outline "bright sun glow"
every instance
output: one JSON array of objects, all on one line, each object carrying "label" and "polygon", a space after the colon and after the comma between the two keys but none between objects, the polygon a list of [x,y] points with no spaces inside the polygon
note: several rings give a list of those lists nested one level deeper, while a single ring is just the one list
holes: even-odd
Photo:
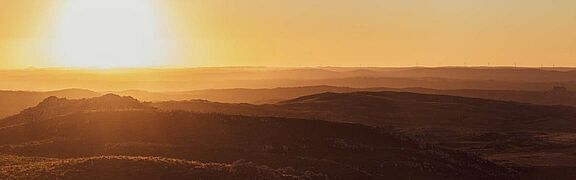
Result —
[{"label": "bright sun glow", "polygon": [[90,68],[147,67],[166,65],[166,58],[169,52],[168,42],[161,34],[159,17],[152,0],[66,0],[57,17],[56,32],[52,52],[58,66]]}]

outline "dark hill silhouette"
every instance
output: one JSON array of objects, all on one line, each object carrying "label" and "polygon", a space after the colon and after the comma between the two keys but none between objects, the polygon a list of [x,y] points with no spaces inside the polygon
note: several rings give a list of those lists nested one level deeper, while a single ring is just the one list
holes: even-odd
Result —
[{"label": "dark hill silhouette", "polygon": [[551,85],[549,90],[538,91],[514,90],[495,90],[473,89],[444,89],[412,88],[387,88],[383,87],[367,88],[356,88],[328,86],[305,86],[303,87],[288,87],[265,89],[246,89],[242,88],[232,89],[213,89],[177,92],[151,92],[135,90],[114,92],[121,95],[131,96],[141,100],[150,101],[177,101],[195,99],[202,99],[215,102],[230,103],[270,104],[305,96],[328,92],[340,93],[361,92],[375,92],[384,91],[407,92],[468,97],[520,102],[544,105],[565,105],[576,106],[576,93],[572,91],[553,91]]},{"label": "dark hill silhouette", "polygon": [[302,97],[270,105],[231,104],[202,101],[173,101],[152,103],[152,106],[167,110],[184,110],[208,113],[212,112],[229,114],[291,117],[351,122],[380,126],[415,127],[452,127],[476,129],[490,129],[494,130],[521,129],[530,130],[528,129],[570,130],[576,125],[575,116],[576,112],[575,108],[564,106],[549,106],[464,97],[387,91],[377,92],[329,93],[324,93]]},{"label": "dark hill silhouette", "polygon": [[64,90],[41,92],[23,91],[0,91],[0,118],[1,118],[16,114],[25,109],[34,106],[46,98],[52,96],[63,98],[74,99],[90,98],[100,96],[100,93],[88,90],[80,89],[64,89]]},{"label": "dark hill silhouette", "polygon": [[[0,153],[28,157],[42,157],[59,158],[53,163],[18,166],[30,171],[15,171],[14,166],[0,167],[2,171],[11,173],[7,177],[25,177],[30,172],[46,178],[69,169],[82,175],[105,172],[118,177],[124,177],[136,171],[132,168],[151,168],[167,165],[162,162],[151,163],[149,159],[140,159],[136,161],[128,161],[124,158],[101,159],[97,156],[120,156],[160,157],[232,164],[241,159],[261,165],[266,165],[270,171],[246,170],[253,177],[260,180],[260,173],[267,174],[286,171],[293,175],[318,179],[402,179],[406,177],[413,179],[508,179],[516,172],[469,154],[425,144],[386,128],[380,128],[348,123],[338,123],[326,121],[208,114],[200,114],[185,112],[164,112],[145,107],[137,110],[132,108],[144,106],[131,98],[108,95],[99,98],[80,100],[70,100],[50,98],[33,109],[62,109],[56,107],[82,107],[84,111],[71,111],[54,116],[50,114],[37,121],[25,121],[7,126],[0,126]],[[128,165],[112,172],[108,169],[91,169],[89,167],[115,165]],[[125,101],[129,110],[108,109],[111,105],[118,109],[118,100]],[[176,166],[174,170],[189,172],[191,168],[187,166]],[[151,178],[169,170],[157,172],[152,171]],[[230,178],[229,173],[214,177]],[[74,174],[64,174],[65,178],[73,178]],[[49,172],[44,172],[47,166],[64,168],[48,168]],[[26,118],[25,112],[18,116]],[[76,159],[84,157],[95,157],[86,159]],[[40,165],[42,169],[38,170],[36,165]],[[209,173],[198,169],[202,173]],[[262,179],[276,179],[263,177]]]},{"label": "dark hill silhouette", "polygon": [[[568,106],[551,106],[452,96],[385,91],[384,92],[325,93],[301,97],[272,105],[227,104],[202,101],[163,102],[151,104],[159,109],[170,110],[184,110],[208,113],[221,113],[242,115],[286,117],[325,120],[341,122],[351,122],[380,127],[387,127],[392,126],[406,134],[420,138],[427,142],[472,153],[478,154],[486,158],[507,164],[509,163],[529,167],[539,167],[538,172],[554,172],[560,169],[566,170],[576,166],[576,158],[571,154],[576,148],[576,109]],[[540,171],[541,166],[544,170]]]},{"label": "dark hill silhouette", "polygon": [[396,91],[409,92],[429,94],[446,95],[468,97],[489,99],[507,101],[521,102],[542,105],[561,105],[576,106],[576,92],[568,90],[564,91],[555,90],[550,87],[550,90],[544,91],[532,91],[510,90],[492,90],[470,89],[439,90],[437,89],[415,88],[395,89],[390,89],[390,91]]},{"label": "dark hill silhouette", "polygon": [[524,129],[552,129],[556,130],[571,129],[576,125],[574,118],[576,111],[573,107],[557,106],[547,106],[501,101],[453,96],[384,91],[382,92],[327,93],[306,96],[282,102],[276,105],[286,109],[300,111],[320,119],[353,119],[357,122],[376,125],[383,125],[387,124],[401,126],[420,126],[472,128],[491,128],[495,130]]},{"label": "dark hill silhouette", "polygon": [[85,99],[69,99],[52,96],[45,99],[36,106],[24,110],[18,114],[4,119],[0,121],[0,126],[14,125],[26,122],[27,121],[37,121],[57,116],[60,116],[77,112],[96,111],[105,111],[113,110],[117,111],[130,110],[134,110],[153,109],[152,107],[148,106],[133,98],[127,96],[123,97],[112,94],[107,94],[103,96]]},{"label": "dark hill silhouette", "polygon": [[215,102],[234,103],[245,103],[258,104],[273,103],[303,96],[326,92],[349,92],[358,91],[358,89],[353,88],[326,86],[307,86],[305,87],[288,87],[265,89],[249,89],[245,88],[223,89],[212,89],[177,92],[151,92],[135,90],[113,92],[122,95],[131,96],[146,101],[174,101],[196,99],[202,99]]}]

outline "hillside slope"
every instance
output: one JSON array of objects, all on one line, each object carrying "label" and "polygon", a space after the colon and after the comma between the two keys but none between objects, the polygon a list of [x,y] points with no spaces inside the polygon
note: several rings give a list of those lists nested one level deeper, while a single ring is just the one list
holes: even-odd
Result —
[{"label": "hillside slope", "polygon": [[0,156],[0,179],[75,179],[80,178],[88,180],[111,179],[157,180],[164,179],[271,179],[310,179],[315,177],[310,175],[300,174],[294,170],[284,169],[274,169],[248,162],[238,161],[231,164],[219,163],[203,163],[191,161],[158,157],[101,156],[86,158],[59,159],[51,158],[30,158],[18,156]]},{"label": "hillside slope", "polygon": [[290,110],[294,110],[307,113],[322,119],[353,119],[357,122],[379,125],[386,124],[401,126],[418,126],[476,128],[491,128],[495,130],[520,129],[536,129],[540,130],[547,129],[561,130],[567,128],[576,127],[575,117],[576,109],[562,106],[545,106],[483,99],[441,95],[434,95],[413,93],[381,91],[381,92],[328,93],[306,96],[278,103],[277,106]]},{"label": "hillside slope", "polygon": [[564,106],[548,106],[465,97],[386,91],[380,92],[325,93],[301,97],[269,105],[231,104],[196,100],[190,101],[172,101],[152,103],[152,106],[165,110],[181,110],[208,113],[220,113],[241,115],[262,116],[289,117],[360,123],[378,126],[393,126],[403,128],[464,128],[470,130],[492,130],[496,131],[515,130],[538,130],[571,131],[576,127],[576,108]]},{"label": "hillside slope", "polygon": [[[507,179],[515,175],[515,171],[471,155],[457,151],[430,146],[385,128],[380,128],[348,123],[338,123],[325,121],[278,118],[235,116],[212,114],[200,114],[185,112],[164,112],[154,109],[93,111],[66,113],[62,115],[46,117],[36,121],[23,121],[23,123],[0,127],[0,153],[28,157],[47,157],[60,159],[118,155],[127,156],[160,157],[230,164],[241,159],[275,169],[292,169],[293,174],[300,176],[306,175],[314,179],[323,179],[327,177],[331,179]],[[96,160],[96,164],[103,163],[105,167],[112,162]],[[131,173],[135,169],[115,173]],[[74,162],[84,162],[84,160],[70,160]],[[54,173],[58,174],[58,169],[52,169]],[[120,162],[120,164],[130,164],[130,162]],[[259,177],[257,171],[252,176]],[[15,172],[8,168],[6,172]],[[75,177],[73,173],[66,177]]]},{"label": "hillside slope", "polygon": [[576,111],[574,107],[560,106],[548,106],[474,98],[386,91],[385,92],[325,93],[302,97],[272,105],[225,104],[202,101],[160,102],[151,105],[164,110],[183,110],[208,113],[220,113],[259,116],[287,117],[359,123],[379,127],[394,127],[406,134],[421,138],[427,142],[472,153],[479,154],[483,157],[505,164],[516,164],[524,166],[553,167],[576,167],[576,157],[573,153],[576,147]]}]

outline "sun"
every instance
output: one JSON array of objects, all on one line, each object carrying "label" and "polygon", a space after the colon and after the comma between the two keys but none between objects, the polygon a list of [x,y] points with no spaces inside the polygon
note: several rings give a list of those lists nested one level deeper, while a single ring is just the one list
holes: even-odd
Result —
[{"label": "sun", "polygon": [[153,0],[66,0],[56,17],[55,30],[55,35],[51,45],[51,52],[57,66],[89,68],[124,68],[161,66],[166,65],[170,49],[168,40],[162,33],[161,21]]}]

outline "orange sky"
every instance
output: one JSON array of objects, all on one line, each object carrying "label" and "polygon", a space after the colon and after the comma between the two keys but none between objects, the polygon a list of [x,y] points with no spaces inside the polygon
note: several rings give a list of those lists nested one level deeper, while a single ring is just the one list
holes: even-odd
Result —
[{"label": "orange sky", "polygon": [[[548,66],[576,66],[576,1],[568,0],[543,1],[539,0],[361,0],[354,1],[344,0],[234,0],[154,0],[141,0],[152,2],[159,27],[154,38],[167,42],[166,49],[171,49],[157,62],[140,65],[183,66],[433,66],[460,65],[491,65]],[[96,65],[94,58],[82,58],[74,63],[60,59],[52,53],[59,24],[64,10],[69,1],[95,1],[97,0],[1,0],[0,5],[0,68],[79,66],[78,61]],[[138,7],[131,8],[129,4],[135,0],[118,0],[115,2],[126,1],[121,8],[126,12],[136,11]],[[132,62],[119,65],[137,65],[140,57],[133,53],[115,57],[136,57]],[[99,25],[106,26],[107,20],[113,21],[112,16],[103,14],[97,21],[105,21]],[[109,3],[109,8],[121,7],[118,3]],[[66,49],[75,45],[68,42],[61,48]],[[73,58],[77,59],[83,55],[75,51]],[[143,48],[133,48],[129,51],[147,51]],[[110,36],[111,41],[118,38]]]}]

